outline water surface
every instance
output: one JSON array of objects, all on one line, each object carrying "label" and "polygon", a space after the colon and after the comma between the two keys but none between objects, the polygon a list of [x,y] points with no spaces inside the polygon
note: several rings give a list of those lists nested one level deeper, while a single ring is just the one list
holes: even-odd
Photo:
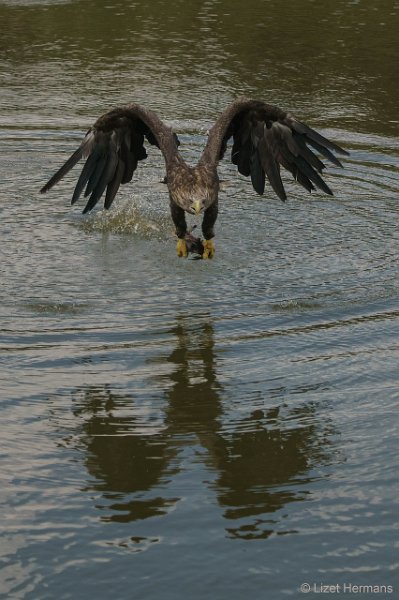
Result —
[{"label": "water surface", "polygon": [[[397,110],[398,2],[345,2],[273,2],[208,2],[54,1],[0,1],[0,68],[1,324],[1,593],[7,598],[191,598],[298,597],[301,583],[392,586],[398,591],[398,361],[399,357],[398,250],[399,143]],[[69,205],[77,170],[45,197],[37,191],[75,147],[94,119],[111,106],[135,100],[158,111],[179,133],[185,158],[195,162],[205,142],[208,129],[225,104],[242,93],[283,106],[351,151],[344,170],[329,167],[327,177],[335,196],[308,195],[286,176],[289,201],[284,205],[270,193],[261,199],[226,160],[219,167],[224,184],[217,223],[216,256],[212,262],[177,259],[161,158],[154,148],[130,185],[122,188],[112,211],[84,217]]]}]

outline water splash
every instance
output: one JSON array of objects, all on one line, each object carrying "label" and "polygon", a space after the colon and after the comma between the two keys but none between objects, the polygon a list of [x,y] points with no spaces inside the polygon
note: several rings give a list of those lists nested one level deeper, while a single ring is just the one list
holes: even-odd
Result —
[{"label": "water splash", "polygon": [[168,238],[172,234],[173,230],[169,215],[166,210],[163,214],[151,213],[149,210],[129,202],[123,203],[118,202],[110,211],[103,210],[95,213],[88,218],[80,221],[79,224],[85,232],[104,232],[122,234],[135,234],[145,239],[158,239],[163,240]]}]

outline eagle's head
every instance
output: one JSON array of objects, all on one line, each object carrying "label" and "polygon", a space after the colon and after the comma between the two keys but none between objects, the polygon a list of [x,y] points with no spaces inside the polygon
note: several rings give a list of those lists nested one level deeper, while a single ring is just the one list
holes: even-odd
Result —
[{"label": "eagle's head", "polygon": [[187,212],[194,215],[199,215],[210,206],[217,199],[218,185],[218,180],[211,176],[208,171],[195,167],[193,168],[184,166],[174,173],[173,184],[168,176],[168,184],[171,183],[169,187],[173,201],[181,208]]}]

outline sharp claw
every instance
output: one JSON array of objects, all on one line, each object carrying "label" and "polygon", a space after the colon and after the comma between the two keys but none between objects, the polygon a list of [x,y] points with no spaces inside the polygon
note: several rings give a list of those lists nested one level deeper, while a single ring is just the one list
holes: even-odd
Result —
[{"label": "sharp claw", "polygon": [[212,239],[210,240],[204,240],[203,243],[204,250],[202,256],[203,259],[210,259],[214,257],[215,253],[215,247]]},{"label": "sharp claw", "polygon": [[187,245],[184,239],[179,239],[176,246],[177,256],[180,257],[186,257],[188,256],[188,252]]}]

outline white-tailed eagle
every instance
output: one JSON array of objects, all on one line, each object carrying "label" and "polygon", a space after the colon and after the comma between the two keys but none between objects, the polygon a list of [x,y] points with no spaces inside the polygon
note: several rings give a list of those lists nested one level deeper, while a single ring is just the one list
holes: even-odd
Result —
[{"label": "white-tailed eagle", "polygon": [[279,108],[261,101],[240,97],[227,107],[209,131],[207,142],[197,165],[189,167],[180,154],[178,137],[154,112],[134,103],[111,110],[100,117],[89,130],[78,149],[41,189],[41,193],[48,192],[82,157],[86,160],[72,196],[72,204],[76,203],[84,189],[84,196],[89,198],[82,213],[87,213],[94,207],[105,192],[104,208],[110,208],[120,185],[130,182],[139,162],[147,158],[145,143],[157,146],[162,152],[166,167],[166,181],[169,191],[171,214],[178,238],[177,247],[178,256],[187,256],[189,248],[188,243],[190,238],[184,213],[203,214],[202,229],[204,237],[201,247],[203,258],[212,258],[215,251],[213,242],[214,226],[218,212],[219,177],[217,171],[218,162],[223,158],[229,139],[233,140],[231,160],[241,174],[250,178],[257,194],[264,194],[266,177],[278,198],[285,201],[286,195],[280,174],[281,165],[288,170],[299,183],[310,192],[316,187],[332,196],[332,192],[321,176],[325,166],[316,153],[338,166],[342,166],[334,153],[349,154],[343,149]]}]

